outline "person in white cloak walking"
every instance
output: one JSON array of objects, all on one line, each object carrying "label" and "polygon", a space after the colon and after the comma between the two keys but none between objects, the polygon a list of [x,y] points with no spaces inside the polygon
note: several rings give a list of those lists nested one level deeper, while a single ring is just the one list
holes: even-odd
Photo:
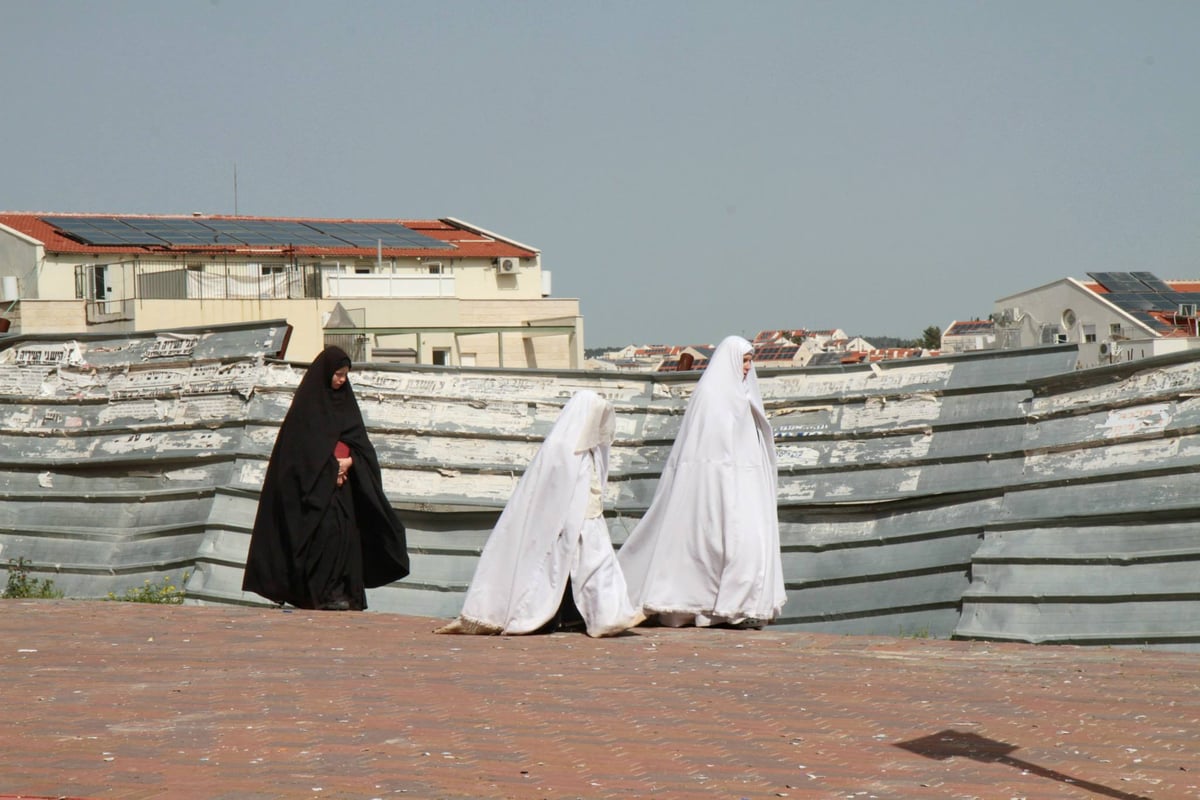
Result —
[{"label": "person in white cloak walking", "polygon": [[765,413],[752,358],[753,347],[746,339],[731,335],[716,348],[694,390],[649,507],[619,551],[618,558],[627,580],[632,604],[664,625],[727,626],[758,629],[778,615],[786,600],[781,561],[777,505],[777,464],[772,430]]},{"label": "person in white cloak walking", "polygon": [[471,634],[525,634],[539,631],[558,615],[568,586],[590,637],[615,635],[640,623],[645,618],[629,602],[628,593],[603,516],[603,491],[607,480],[609,455],[615,429],[614,407],[594,392],[581,389],[568,402],[516,486],[482,552],[458,618],[436,632]]}]

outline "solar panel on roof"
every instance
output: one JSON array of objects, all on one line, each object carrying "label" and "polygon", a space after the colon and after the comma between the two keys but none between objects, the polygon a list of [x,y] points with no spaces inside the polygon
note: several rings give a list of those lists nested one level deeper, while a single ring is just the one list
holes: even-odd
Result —
[{"label": "solar panel on roof", "polygon": [[156,218],[136,221],[136,225],[138,229],[173,245],[212,245],[218,243],[214,240],[215,232],[189,219],[177,219]]},{"label": "solar panel on roof", "polygon": [[1148,272],[1132,272],[1131,275],[1151,290],[1160,293],[1168,293],[1173,291],[1171,287],[1152,273]]},{"label": "solar panel on roof", "polygon": [[210,220],[204,220],[204,224],[221,234],[249,246],[302,246],[335,247],[341,245],[297,222],[260,220]]},{"label": "solar panel on roof", "polygon": [[1139,293],[1121,291],[1123,292],[1110,292],[1104,298],[1121,308],[1127,311],[1143,310],[1153,308],[1155,303]]},{"label": "solar panel on roof", "polygon": [[395,223],[341,223],[337,222],[305,223],[293,220],[216,219],[161,217],[43,217],[45,221],[71,237],[88,244],[103,245],[168,245],[191,246],[234,245],[259,246],[303,246],[336,249],[358,248],[374,250],[379,244],[392,249],[453,249],[455,245],[432,238]]},{"label": "solar panel on roof", "polygon": [[1135,319],[1147,325],[1154,330],[1163,331],[1170,330],[1173,326],[1164,323],[1160,320],[1147,312],[1143,310],[1129,312]]},{"label": "solar panel on roof", "polygon": [[321,228],[328,233],[344,240],[356,247],[371,248],[381,244],[385,247],[398,248],[443,249],[453,248],[450,244],[416,232],[402,225],[395,223],[321,223]]},{"label": "solar panel on roof", "polygon": [[1155,292],[1156,293],[1142,293],[1140,296],[1144,298],[1150,303],[1150,307],[1157,310],[1175,310],[1178,304],[1163,294]]},{"label": "solar panel on roof", "polygon": [[57,228],[67,235],[88,244],[103,245],[125,245],[162,244],[162,241],[134,229],[112,217],[98,217],[85,219],[72,217],[42,217],[43,221]]},{"label": "solar panel on roof", "polygon": [[1144,291],[1147,287],[1129,273],[1107,272],[1100,273],[1086,273],[1110,292],[1131,292]]}]

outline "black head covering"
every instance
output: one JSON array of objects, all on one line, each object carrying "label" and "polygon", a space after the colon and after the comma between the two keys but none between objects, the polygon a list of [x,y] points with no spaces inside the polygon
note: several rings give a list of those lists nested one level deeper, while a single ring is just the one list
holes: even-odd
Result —
[{"label": "black head covering", "polygon": [[[309,544],[339,491],[350,491],[362,550],[362,582],[365,587],[381,586],[404,577],[410,572],[404,528],[384,494],[380,468],[349,380],[336,390],[332,388],[332,377],[338,369],[352,365],[349,356],[338,347],[328,347],[313,361],[294,393],[292,403],[279,431],[266,472],[247,559],[243,588],[275,601],[307,608],[317,602],[307,578],[302,554],[310,551]],[[348,487],[337,488],[337,463],[333,453],[339,440],[350,448],[353,464]]]}]

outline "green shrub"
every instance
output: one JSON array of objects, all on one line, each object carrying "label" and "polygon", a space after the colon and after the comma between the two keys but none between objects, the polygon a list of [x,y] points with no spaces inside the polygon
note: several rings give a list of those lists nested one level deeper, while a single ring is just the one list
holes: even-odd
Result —
[{"label": "green shrub", "polygon": [[[144,586],[127,589],[123,595],[119,596],[112,592],[108,594],[108,600],[161,604],[182,604],[185,596],[184,590],[180,587],[176,587],[169,576],[165,576],[160,583],[156,584],[149,579],[144,580]],[[181,587],[187,580],[190,573],[184,572],[180,581]]]},{"label": "green shrub", "polygon": [[15,560],[9,560],[7,582],[5,590],[0,597],[7,598],[20,598],[53,599],[62,598],[65,594],[54,587],[53,581],[49,579],[38,580],[29,576],[29,562],[22,557]]}]

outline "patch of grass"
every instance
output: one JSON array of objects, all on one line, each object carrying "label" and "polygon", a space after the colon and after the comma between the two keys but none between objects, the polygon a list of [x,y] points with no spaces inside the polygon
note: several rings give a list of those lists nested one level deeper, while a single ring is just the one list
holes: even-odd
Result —
[{"label": "patch of grass", "polygon": [[176,587],[169,576],[165,576],[160,583],[154,583],[149,578],[145,580],[143,586],[127,589],[124,594],[119,596],[111,591],[108,595],[108,599],[115,601],[134,602],[158,604],[182,604],[186,594],[181,586],[186,583],[190,573],[184,572],[180,581],[180,587]]},{"label": "patch of grass", "polygon": [[29,574],[29,562],[22,557],[15,560],[9,559],[7,582],[3,593],[0,597],[9,598],[56,599],[64,597],[64,592],[55,588],[52,580],[31,578]]},{"label": "patch of grass", "polygon": [[928,628],[924,627],[912,630],[905,630],[902,626],[897,633],[898,638],[927,639],[931,638],[931,636]]}]

